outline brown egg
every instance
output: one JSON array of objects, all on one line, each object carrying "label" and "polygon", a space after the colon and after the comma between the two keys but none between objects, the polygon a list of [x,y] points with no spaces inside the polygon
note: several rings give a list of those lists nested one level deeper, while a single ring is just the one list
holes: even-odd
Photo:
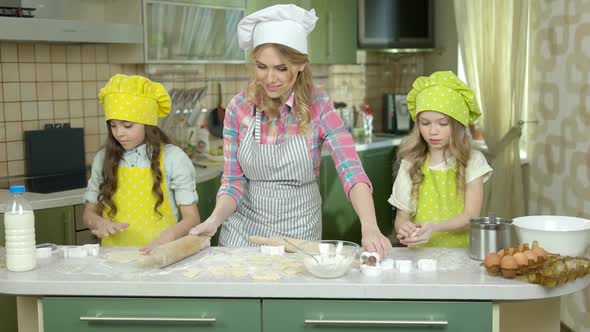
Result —
[{"label": "brown egg", "polygon": [[496,253],[489,253],[485,258],[484,264],[488,273],[491,275],[499,275],[500,273],[500,266],[501,260],[502,258]]},{"label": "brown egg", "polygon": [[502,275],[507,278],[511,278],[515,277],[517,268],[518,268],[518,264],[513,256],[504,256],[501,261]]},{"label": "brown egg", "polygon": [[538,263],[538,256],[531,250],[527,250],[523,253],[526,255],[529,262],[529,265],[536,264]]},{"label": "brown egg", "polygon": [[502,258],[496,253],[490,253],[486,255],[484,263],[486,267],[493,266],[497,265],[498,267],[500,265],[501,261]]},{"label": "brown egg", "polygon": [[505,249],[501,249],[501,250],[497,252],[497,255],[501,258],[503,258],[506,253],[506,250]]},{"label": "brown egg", "polygon": [[512,255],[517,252],[517,248],[512,247],[514,248],[510,248],[506,249],[508,250],[508,255]]},{"label": "brown egg", "polygon": [[526,243],[518,245],[518,251],[520,252],[524,252],[528,250],[529,250],[529,248],[528,243]]},{"label": "brown egg", "polygon": [[532,251],[538,256],[539,260],[540,263],[544,263],[547,258],[547,254],[544,249],[540,247],[537,247],[532,249]]},{"label": "brown egg", "polygon": [[521,272],[525,270],[528,265],[528,260],[527,256],[523,253],[522,252],[518,252],[513,255],[513,256],[518,265],[518,268]]}]

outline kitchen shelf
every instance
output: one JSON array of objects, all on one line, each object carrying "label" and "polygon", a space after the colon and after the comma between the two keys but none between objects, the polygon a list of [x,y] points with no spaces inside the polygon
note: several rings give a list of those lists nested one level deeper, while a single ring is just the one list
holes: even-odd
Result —
[{"label": "kitchen shelf", "polygon": [[118,43],[143,44],[143,25],[139,24],[128,24],[105,22],[96,22],[72,20],[29,18],[0,17],[0,40],[25,41],[46,41],[67,42],[90,43]]}]

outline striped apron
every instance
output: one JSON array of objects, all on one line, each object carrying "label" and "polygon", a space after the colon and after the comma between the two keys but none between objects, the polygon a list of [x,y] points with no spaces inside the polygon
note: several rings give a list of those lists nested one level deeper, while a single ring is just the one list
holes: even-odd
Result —
[{"label": "striped apron", "polygon": [[290,138],[280,144],[260,144],[260,114],[254,108],[255,124],[249,126],[248,131],[240,145],[237,156],[246,179],[243,188],[243,196],[236,210],[222,226],[219,243],[223,246],[236,247],[255,246],[247,240],[250,235],[268,237],[286,237],[310,240],[321,240],[321,198],[313,167],[313,163],[305,136],[299,135]]}]

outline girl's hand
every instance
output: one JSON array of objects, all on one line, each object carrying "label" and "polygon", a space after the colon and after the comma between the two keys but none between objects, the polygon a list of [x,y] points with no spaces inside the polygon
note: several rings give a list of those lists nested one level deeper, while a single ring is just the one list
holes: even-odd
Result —
[{"label": "girl's hand", "polygon": [[217,221],[215,217],[210,216],[209,218],[202,223],[201,223],[190,230],[189,233],[191,235],[198,236],[196,235],[207,236],[212,237],[217,231],[217,230],[221,224],[221,222]]},{"label": "girl's hand", "polygon": [[138,250],[147,255],[148,254],[155,248],[161,245],[171,242],[175,240],[175,237],[173,233],[170,229],[166,229],[168,230],[163,231],[156,239],[152,241],[147,245],[140,248]]},{"label": "girl's hand", "polygon": [[378,253],[379,257],[382,259],[388,254],[392,246],[390,240],[381,233],[377,226],[363,226],[362,231],[362,238],[361,242],[363,247],[366,251]]},{"label": "girl's hand", "polygon": [[101,238],[107,237],[123,231],[130,225],[126,223],[115,222],[99,217],[95,218],[97,219],[92,220],[91,224],[89,225],[92,233],[98,237]]},{"label": "girl's hand", "polygon": [[400,227],[399,228],[397,235],[397,239],[403,244],[402,240],[409,238],[415,237],[417,234],[417,225],[411,222],[406,222]]},{"label": "girl's hand", "polygon": [[435,230],[434,231],[433,223],[429,222],[416,226],[416,230],[415,235],[407,238],[400,239],[400,242],[405,245],[414,245],[426,243],[430,240]]}]

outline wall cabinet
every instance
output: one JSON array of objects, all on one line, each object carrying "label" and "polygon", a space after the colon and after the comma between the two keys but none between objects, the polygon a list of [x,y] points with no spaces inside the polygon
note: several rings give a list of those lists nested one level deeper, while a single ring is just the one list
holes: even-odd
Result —
[{"label": "wall cabinet", "polygon": [[244,63],[246,59],[245,52],[239,49],[237,38],[237,24],[244,16],[245,0],[234,0],[214,1],[208,0],[178,1],[174,2],[158,0],[144,0],[145,50],[146,63]]},{"label": "wall cabinet", "polygon": [[187,299],[121,298],[99,298],[47,297],[42,299],[44,332],[63,331],[146,331],[192,331],[201,328],[213,331],[241,331],[245,332],[274,331],[292,332],[305,331],[347,331],[351,332],[370,331],[403,331],[422,332],[437,330],[456,332],[478,331],[492,332],[492,302],[401,301],[297,300],[251,299]]},{"label": "wall cabinet", "polygon": [[[309,36],[308,41],[310,52],[310,60],[312,64],[356,64],[357,38],[357,0],[295,0],[290,2],[308,10],[314,8],[319,19],[316,24],[315,28]],[[284,2],[274,0],[247,0],[246,15],[263,8]]]},{"label": "wall cabinet", "polygon": [[[330,155],[322,157],[319,182],[321,196],[323,201],[322,216],[322,239],[341,239],[361,243],[361,227],[359,218],[345,195],[341,182],[336,171],[332,158]],[[393,216],[392,208],[387,201],[390,195],[393,182],[393,161],[395,150],[394,146],[358,152],[359,157],[367,174],[373,185],[373,197],[378,225],[382,233],[387,236],[391,233]]]}]

